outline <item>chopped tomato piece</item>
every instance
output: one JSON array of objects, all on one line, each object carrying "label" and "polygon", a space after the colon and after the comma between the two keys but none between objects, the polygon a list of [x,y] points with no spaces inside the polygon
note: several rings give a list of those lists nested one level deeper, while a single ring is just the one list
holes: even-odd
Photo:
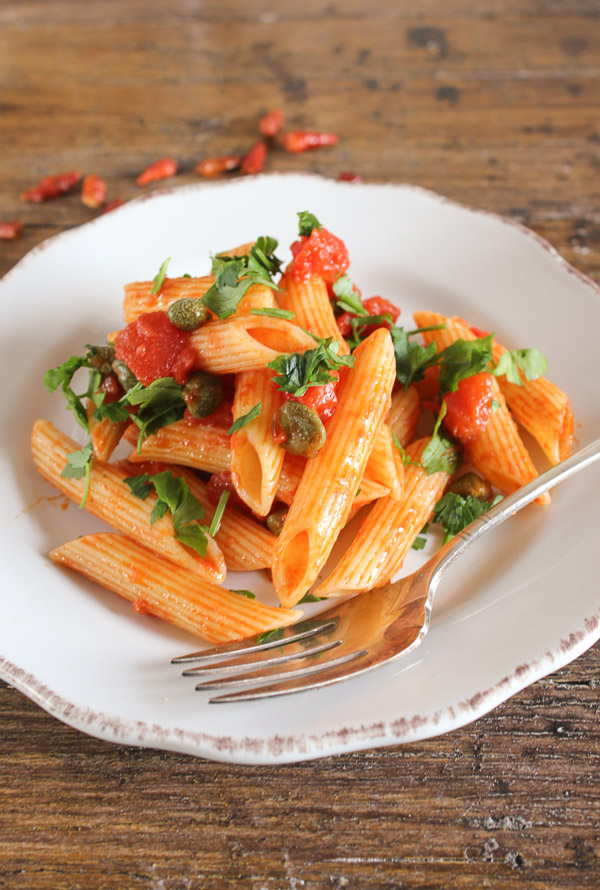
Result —
[{"label": "chopped tomato piece", "polygon": [[224,399],[213,413],[201,418],[196,418],[186,409],[184,415],[184,419],[188,425],[193,426],[203,425],[206,426],[214,426],[222,428],[229,429],[233,423],[232,403]]},{"label": "chopped tomato piece", "polygon": [[116,356],[123,361],[146,387],[155,379],[171,376],[181,385],[185,382],[195,363],[195,352],[189,345],[189,335],[175,327],[168,319],[165,312],[145,313],[117,334],[114,343]]},{"label": "chopped tomato piece", "polygon": [[443,420],[443,424],[451,434],[461,442],[466,442],[485,429],[491,417],[494,391],[492,377],[487,371],[463,379],[459,382],[457,391],[445,394],[443,400],[446,405],[446,413]]},{"label": "chopped tomato piece", "polygon": [[107,192],[107,186],[105,181],[98,175],[88,175],[83,178],[81,197],[82,203],[86,206],[93,209],[101,207],[105,203]]},{"label": "chopped tomato piece", "polygon": [[225,172],[229,172],[238,168],[242,161],[241,155],[223,155],[208,158],[198,164],[194,169],[197,174],[206,178],[213,177]]},{"label": "chopped tomato piece", "polygon": [[284,392],[282,394],[284,400],[290,400],[301,402],[309,407],[317,413],[322,421],[325,422],[333,416],[337,406],[336,383],[330,381],[330,383],[318,386],[310,386],[303,396],[294,396],[290,393]]},{"label": "chopped tomato piece", "polygon": [[77,185],[81,178],[81,173],[76,170],[56,175],[45,177],[21,195],[22,200],[34,203],[41,203],[47,200],[56,198],[69,192]]},{"label": "chopped tomato piece", "polygon": [[291,269],[293,278],[298,281],[305,281],[313,275],[319,275],[327,282],[333,282],[348,269],[350,263],[347,249],[342,241],[324,228],[314,228],[310,235],[302,237],[299,241],[292,243],[291,248],[294,258]]},{"label": "chopped tomato piece", "polygon": [[[395,323],[400,314],[401,310],[389,301],[379,296],[374,296],[363,301],[363,306],[370,316],[375,316],[389,314]],[[342,336],[346,337],[351,331],[351,318],[360,317],[355,314],[344,312],[337,319],[337,325]],[[373,325],[368,325],[370,332],[379,328],[383,327],[390,330],[390,324],[386,322],[378,322]]]}]

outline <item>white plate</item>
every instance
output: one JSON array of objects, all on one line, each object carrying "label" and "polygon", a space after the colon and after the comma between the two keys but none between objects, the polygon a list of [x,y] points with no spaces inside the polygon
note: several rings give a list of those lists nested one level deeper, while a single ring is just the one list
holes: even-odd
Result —
[{"label": "white plate", "polygon": [[[287,246],[296,236],[296,211],[310,209],[348,244],[353,277],[366,295],[381,294],[402,306],[406,327],[416,307],[463,316],[511,346],[536,346],[549,356],[549,377],[570,393],[580,446],[600,436],[600,408],[596,370],[600,306],[598,289],[530,231],[493,215],[477,212],[410,186],[351,185],[308,176],[273,175],[176,189],[134,202],[38,246],[0,282],[2,312],[0,504],[2,574],[0,638],[0,674],[50,713],[85,732],[112,741],[170,749],[226,761],[256,764],[292,761],[431,737],[468,723],[530,683],[577,657],[600,636],[600,594],[596,577],[600,518],[594,493],[600,484],[600,468],[593,467],[555,491],[549,509],[530,506],[461,559],[441,584],[429,633],[422,645],[400,662],[338,686],[269,701],[215,706],[169,663],[172,656],[198,647],[194,638],[154,619],[134,614],[129,604],[74,574],[51,566],[46,555],[52,547],[102,525],[59,497],[37,475],[29,458],[28,436],[35,417],[47,417],[72,434],[75,426],[59,395],[49,396],[42,387],[43,372],[120,325],[123,283],[152,277],[165,257],[172,256],[170,274],[206,273],[209,254],[268,232]],[[411,553],[406,569],[411,571],[428,553]]]}]

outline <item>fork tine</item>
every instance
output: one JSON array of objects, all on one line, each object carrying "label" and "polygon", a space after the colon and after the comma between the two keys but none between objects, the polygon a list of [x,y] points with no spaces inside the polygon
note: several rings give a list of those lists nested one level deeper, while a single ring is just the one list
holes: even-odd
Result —
[{"label": "fork tine", "polygon": [[[199,665],[206,664],[214,664],[220,661],[225,661],[236,656],[259,652],[309,638],[319,633],[334,629],[337,623],[335,619],[327,618],[320,619],[318,618],[305,620],[294,625],[289,626],[282,637],[274,638],[259,643],[257,635],[241,641],[219,645],[210,649],[201,650],[171,659],[171,663],[176,664],[194,661]],[[300,626],[301,630],[295,631]]]},{"label": "fork tine", "polygon": [[322,664],[313,665],[293,671],[272,674],[268,677],[261,673],[258,677],[235,677],[214,681],[214,683],[198,684],[195,688],[200,691],[207,689],[219,688],[231,684],[243,685],[249,683],[254,683],[261,679],[266,680],[285,681],[249,689],[227,694],[209,699],[209,703],[221,703],[244,700],[251,700],[285,694],[294,691],[325,685],[336,680],[311,679],[315,676],[329,671],[340,672],[340,680],[352,675],[345,666],[350,662],[355,661],[367,655],[367,650],[360,650],[344,654],[338,658],[332,659]]},{"label": "fork tine", "polygon": [[258,669],[262,670],[291,661],[305,658],[323,653],[337,647],[343,643],[340,639],[329,642],[280,655],[251,660],[239,661],[233,663],[200,665],[183,671],[182,676],[199,678],[213,682],[219,677],[237,677],[241,674]]}]

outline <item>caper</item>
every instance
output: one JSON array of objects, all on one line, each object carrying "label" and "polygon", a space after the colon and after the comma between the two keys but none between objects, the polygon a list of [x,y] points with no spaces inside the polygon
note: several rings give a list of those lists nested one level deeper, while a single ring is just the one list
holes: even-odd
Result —
[{"label": "caper", "polygon": [[113,345],[87,345],[89,363],[100,372],[102,376],[108,376],[111,372],[111,364],[115,357],[115,351]]},{"label": "caper", "polygon": [[286,440],[281,444],[290,454],[308,457],[314,457],[323,445],[326,438],[325,428],[318,415],[313,409],[301,402],[286,400],[280,407],[276,415],[276,421],[286,436]]},{"label": "caper", "polygon": [[127,392],[133,388],[138,382],[137,378],[124,361],[120,359],[114,359],[111,366],[113,371],[122,387]]},{"label": "caper", "polygon": [[283,528],[285,520],[287,516],[287,511],[280,511],[278,512],[274,512],[269,515],[266,520],[267,527],[273,534],[278,535],[280,534]]},{"label": "caper", "polygon": [[183,398],[190,413],[197,418],[207,417],[219,407],[223,397],[223,388],[221,379],[205,372],[198,371],[190,375],[183,391]]},{"label": "caper", "polygon": [[183,331],[192,331],[198,328],[205,323],[208,313],[207,309],[203,303],[199,300],[188,298],[183,298],[171,304],[168,308],[166,312],[168,318],[174,326]]},{"label": "caper", "polygon": [[483,501],[490,501],[493,497],[493,493],[491,487],[487,481],[475,473],[468,472],[453,481],[448,490],[464,497],[471,496]]}]

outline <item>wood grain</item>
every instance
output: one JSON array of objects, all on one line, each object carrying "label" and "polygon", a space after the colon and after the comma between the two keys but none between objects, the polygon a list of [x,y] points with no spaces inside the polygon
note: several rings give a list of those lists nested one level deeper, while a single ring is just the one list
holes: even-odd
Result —
[{"label": "wood grain", "polygon": [[[138,196],[135,177],[151,160],[172,153],[181,163],[175,185],[195,181],[193,166],[207,155],[243,151],[255,141],[257,117],[273,107],[283,107],[290,127],[334,130],[342,137],[338,147],[295,157],[275,148],[268,157],[267,170],[312,170],[333,177],[350,168],[369,181],[408,181],[528,223],[580,269],[600,281],[600,9],[597,0],[371,0],[307,0],[301,5],[278,0],[95,0],[3,0],[0,11],[0,219],[22,218],[27,226],[19,242],[0,242],[0,275],[42,239],[94,217],[75,194],[41,206],[24,205],[18,195],[44,174],[75,168],[105,177],[111,198]],[[599,703],[600,649],[596,646],[573,664],[524,691],[475,724],[434,741],[277,768],[226,766],[175,754],[110,745],[85,736],[55,721],[10,687],[0,683],[0,887],[37,888],[278,888],[579,888],[600,886],[600,758]]]}]

